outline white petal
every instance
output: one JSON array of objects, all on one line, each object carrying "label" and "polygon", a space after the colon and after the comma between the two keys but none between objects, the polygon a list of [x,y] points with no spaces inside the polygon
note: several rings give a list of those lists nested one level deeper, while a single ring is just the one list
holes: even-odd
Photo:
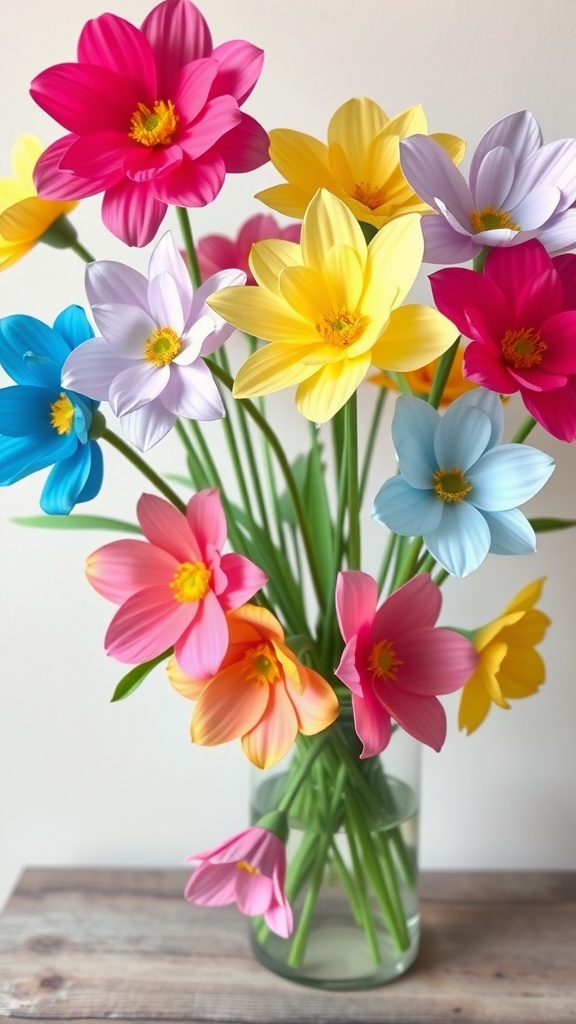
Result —
[{"label": "white petal", "polygon": [[485,156],[480,165],[474,195],[475,208],[481,210],[488,206],[499,209],[503,207],[514,180],[515,166],[513,157],[509,149],[499,146],[489,151]]},{"label": "white petal", "polygon": [[215,315],[203,316],[194,323],[187,334],[182,337],[182,348],[179,354],[175,357],[174,362],[178,365],[188,365],[195,361],[200,354],[205,354],[206,349],[210,350],[210,345],[216,328]]},{"label": "white petal", "polygon": [[140,451],[147,451],[157,443],[170,431],[176,420],[176,416],[164,407],[158,399],[140,409],[121,417],[120,422],[122,429],[132,444]]},{"label": "white petal", "polygon": [[151,254],[149,265],[149,276],[150,280],[162,273],[167,272],[176,282],[180,295],[181,307],[188,313],[192,302],[193,290],[189,272],[184,259],[174,242],[171,232],[167,231],[162,237]]},{"label": "white petal", "polygon": [[139,360],[144,358],[146,342],[157,326],[146,309],[136,306],[113,303],[93,307],[94,318],[101,333],[104,338],[117,354],[129,359]]},{"label": "white petal", "polygon": [[167,385],[170,374],[169,366],[156,366],[144,360],[138,363],[134,363],[115,378],[111,385],[109,395],[109,402],[114,414],[120,417],[132,412],[146,405],[160,394]]},{"label": "white petal", "polygon": [[85,284],[88,300],[91,306],[102,304],[118,303],[139,306],[147,308],[147,294],[148,282],[145,276],[137,271],[116,261],[107,261],[103,260],[87,265],[85,277]]},{"label": "white petal", "polygon": [[110,385],[116,376],[133,365],[133,361],[116,354],[103,338],[96,338],[88,340],[77,347],[66,360],[62,369],[62,386],[98,401],[108,401]]},{"label": "white petal", "polygon": [[185,320],[179,288],[173,277],[168,272],[158,274],[150,280],[148,291],[148,298],[150,315],[155,322],[157,327],[170,327],[181,338],[184,328]]},{"label": "white petal", "polygon": [[217,386],[207,366],[200,359],[189,366],[182,367],[173,363],[170,368],[170,379],[160,398],[163,405],[177,416],[195,420],[208,421],[219,419],[226,414]]}]

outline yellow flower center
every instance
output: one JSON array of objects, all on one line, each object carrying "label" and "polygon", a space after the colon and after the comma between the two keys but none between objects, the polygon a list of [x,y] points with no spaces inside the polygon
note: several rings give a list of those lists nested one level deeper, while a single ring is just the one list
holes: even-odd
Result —
[{"label": "yellow flower center", "polygon": [[74,408],[69,398],[63,393],[61,393],[59,399],[50,405],[50,422],[59,435],[70,434],[73,428],[74,422]]},{"label": "yellow flower center", "polygon": [[236,866],[239,870],[244,871],[250,874],[258,875],[261,873],[259,869],[246,861],[237,861]]},{"label": "yellow flower center", "polygon": [[356,311],[352,312],[343,307],[323,317],[315,325],[316,329],[325,343],[342,347],[347,347],[359,339],[369,323],[369,318]]},{"label": "yellow flower center", "polygon": [[394,682],[397,678],[397,670],[403,663],[397,656],[391,643],[387,640],[382,640],[374,645],[368,659],[368,667],[376,676],[387,681]]},{"label": "yellow flower center", "polygon": [[477,233],[488,230],[505,228],[515,231],[519,231],[521,227],[512,220],[507,212],[488,206],[481,210],[473,210],[470,214],[470,220],[472,227],[473,233]]},{"label": "yellow flower center", "polygon": [[129,137],[146,146],[167,145],[171,142],[175,132],[178,120],[178,116],[171,101],[165,102],[158,99],[151,110],[145,104],[139,103],[137,109],[132,116]]},{"label": "yellow flower center", "polygon": [[185,603],[202,600],[208,591],[212,573],[203,562],[185,562],[179,568],[175,574],[170,586],[173,590],[175,600]]},{"label": "yellow flower center", "polygon": [[169,364],[179,353],[182,347],[180,338],[172,328],[168,327],[160,327],[155,330],[146,342],[144,355],[146,359],[155,365],[160,366]]},{"label": "yellow flower center", "polygon": [[516,369],[524,369],[529,368],[540,363],[543,355],[547,348],[546,344],[541,338],[539,332],[531,328],[526,328],[515,331],[507,330],[501,343],[501,350],[506,362]]},{"label": "yellow flower center", "polygon": [[450,503],[462,501],[472,489],[472,487],[459,468],[447,469],[440,468],[434,474],[433,479],[434,489],[439,498],[445,502]]},{"label": "yellow flower center", "polygon": [[386,192],[384,186],[376,187],[365,181],[361,181],[355,184],[353,198],[371,210],[375,210],[382,206],[386,200]]},{"label": "yellow flower center", "polygon": [[266,643],[262,643],[249,649],[244,656],[244,677],[250,681],[257,681],[263,684],[270,685],[279,681],[283,676],[276,656],[271,646]]}]

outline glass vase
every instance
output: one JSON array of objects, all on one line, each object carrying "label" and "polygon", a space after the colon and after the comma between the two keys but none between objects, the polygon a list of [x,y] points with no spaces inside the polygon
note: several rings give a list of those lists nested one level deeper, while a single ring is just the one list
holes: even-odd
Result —
[{"label": "glass vase", "polygon": [[319,752],[301,782],[290,805],[287,850],[286,893],[294,913],[294,928],[287,940],[271,932],[261,917],[251,920],[251,943],[257,959],[273,972],[299,983],[329,990],[361,989],[381,985],[406,971],[417,955],[419,938],[419,912],[417,886],[418,818],[421,744],[397,727],[386,750],[378,756],[360,759],[361,745],[355,733],[349,707],[329,730],[314,737],[300,736],[292,753],[267,772],[252,770],[251,816],[253,825],[265,814],[275,810],[284,794],[292,791],[306,759],[310,764],[315,744]]}]

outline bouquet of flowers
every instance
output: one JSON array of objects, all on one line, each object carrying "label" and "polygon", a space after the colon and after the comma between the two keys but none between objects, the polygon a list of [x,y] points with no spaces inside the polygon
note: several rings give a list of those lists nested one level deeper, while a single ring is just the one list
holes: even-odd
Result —
[{"label": "bouquet of flowers", "polygon": [[[563,442],[576,438],[576,254],[576,139],[545,143],[530,111],[512,113],[487,130],[472,154],[468,178],[459,169],[465,143],[451,134],[430,134],[420,106],[390,117],[370,98],[350,99],[332,115],[326,143],[291,129],[266,130],[242,109],[260,75],[263,53],[243,39],[214,44],[204,17],[190,0],[162,0],[139,26],[107,13],[82,28],[76,61],[49,67],[32,81],[32,98],[67,132],[44,151],[36,139],[22,135],[14,148],[14,177],[0,182],[0,267],[8,268],[38,242],[73,249],[86,263],[85,296],[74,296],[52,325],[20,312],[0,320],[0,364],[13,383],[0,390],[0,483],[6,486],[51,466],[39,500],[43,515],[22,522],[125,533],[88,555],[85,574],[97,592],[118,606],[104,638],[106,653],[127,666],[112,699],[127,699],[159,665],[178,694],[193,702],[191,741],[207,747],[237,739],[260,775],[250,828],[190,857],[196,866],[186,889],[187,900],[202,905],[236,904],[253,919],[252,942],[263,963],[291,977],[333,987],[371,984],[395,976],[413,961],[418,945],[416,879],[417,772],[403,769],[422,743],[440,751],[448,728],[440,696],[460,690],[459,726],[472,733],[492,708],[535,693],[544,680],[544,665],[536,649],[550,621],[537,607],[543,580],[535,579],[475,631],[439,626],[444,579],[472,574],[487,557],[535,552],[535,533],[574,524],[554,518],[529,520],[519,508],[548,482],[554,459],[525,442],[536,423]],[[207,236],[194,243],[190,211],[215,201],[229,173],[245,173],[269,161],[284,180],[258,194],[263,204],[291,222],[263,213],[246,221],[236,237]],[[114,447],[147,481],[132,523],[77,512],[103,488],[105,446]],[[69,218],[77,202],[102,193],[103,224],[130,248],[154,243],[146,273],[129,252],[126,263],[95,258],[80,242]],[[291,459],[268,397],[295,386],[296,415],[310,422],[309,443]],[[183,468],[176,478],[161,476],[144,456],[173,430],[182,444]],[[387,442],[393,446],[398,471],[370,495],[367,484],[374,457]],[[443,265],[429,276],[435,308],[406,301],[422,262]],[[232,478],[215,456],[204,424],[218,420],[229,451]],[[506,399],[518,394],[528,415],[513,437],[506,438]],[[378,388],[362,445],[359,441],[358,398]],[[365,552],[366,501],[382,531],[380,548]],[[383,435],[385,402],[395,400],[390,439]],[[175,210],[179,236],[161,227],[168,209]],[[340,930],[346,936],[338,954],[331,938]]]}]

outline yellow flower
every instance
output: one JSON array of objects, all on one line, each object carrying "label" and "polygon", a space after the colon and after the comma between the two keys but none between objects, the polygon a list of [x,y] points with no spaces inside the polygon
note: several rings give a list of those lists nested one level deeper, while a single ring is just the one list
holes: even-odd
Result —
[{"label": "yellow flower", "polygon": [[379,368],[403,372],[420,366],[443,353],[457,337],[456,327],[435,309],[419,305],[399,307],[414,280],[421,262],[423,246],[419,215],[406,215],[390,222],[367,244],[360,226],[345,204],[324,189],[318,192],[305,212],[300,244],[279,239],[257,242],[251,250],[250,267],[258,285],[224,288],[209,298],[209,306],[239,329],[270,342],[249,358],[237,374],[233,394],[237,399],[263,395],[297,384],[296,403],[302,415],[319,424],[331,418],[345,403],[365,377],[372,362]]},{"label": "yellow flower", "polygon": [[[325,188],[343,201],[358,220],[379,228],[397,216],[409,212],[427,213],[431,209],[418,198],[404,177],[399,163],[399,140],[415,134],[427,134],[427,122],[421,106],[417,105],[390,119],[376,103],[365,97],[350,100],[338,109],[328,124],[328,146],[306,134],[286,129],[277,129],[270,132],[270,160],[288,183],[275,186],[257,194],[257,198],[278,212],[301,219],[308,203],[318,189]],[[453,135],[437,133],[430,136],[441,145],[456,164],[462,160],[465,143]]]},{"label": "yellow flower", "polygon": [[459,727],[469,734],[479,726],[487,715],[492,702],[507,710],[510,706],[507,699],[517,699],[535,694],[545,678],[545,667],[542,658],[533,648],[543,639],[550,620],[546,615],[534,607],[541,594],[544,578],[540,578],[523,588],[508,605],[501,616],[479,630],[472,639],[480,656],[479,664],[474,674],[462,690],[458,721]]},{"label": "yellow flower", "polygon": [[13,177],[0,179],[0,269],[6,269],[20,259],[33,247],[61,216],[65,215],[77,207],[77,202],[60,202],[38,198],[32,176],[35,165],[43,150],[40,141],[31,135],[20,135],[15,143],[12,152],[12,163]]},{"label": "yellow flower", "polygon": [[[462,394],[478,386],[465,378],[462,372],[463,348],[458,348],[441,400],[441,405],[449,405]],[[408,372],[404,375],[414,395],[421,397],[428,397],[439,362],[439,358],[420,368]],[[370,378],[370,383],[398,390],[397,381],[384,373],[379,373]]]}]

